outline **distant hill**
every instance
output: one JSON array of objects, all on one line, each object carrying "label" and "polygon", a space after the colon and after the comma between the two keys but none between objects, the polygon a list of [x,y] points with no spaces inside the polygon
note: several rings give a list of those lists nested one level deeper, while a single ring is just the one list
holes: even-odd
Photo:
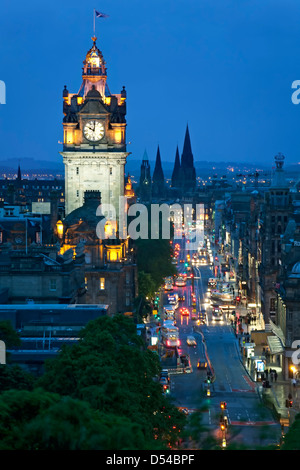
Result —
[{"label": "distant hill", "polygon": [[28,158],[20,159],[13,158],[0,161],[0,177],[6,177],[10,178],[17,174],[18,167],[20,163],[21,174],[25,177],[37,177],[41,176],[45,177],[50,176],[59,178],[64,176],[64,167],[63,163],[58,162],[46,161],[40,160],[38,161],[32,158]]},{"label": "distant hill", "polygon": [[[10,177],[17,174],[18,166],[20,163],[21,172],[26,178],[25,173],[30,177],[37,177],[37,175],[47,175],[55,177],[62,177],[64,174],[64,166],[62,161],[49,161],[37,160],[33,158],[27,158],[21,159],[13,158],[0,160],[0,177]],[[195,161],[194,163],[197,175],[218,174],[216,175],[231,173],[250,172],[256,170],[269,173],[273,170],[269,165],[263,165],[258,163],[238,162],[227,162]],[[137,160],[129,157],[125,169],[125,173],[133,176],[137,179],[140,174],[141,160]],[[171,178],[174,164],[174,162],[166,162],[162,162],[164,174],[166,178]],[[284,167],[287,174],[300,175],[300,164],[291,164]],[[153,173],[155,162],[154,160],[150,160],[151,173]]]}]

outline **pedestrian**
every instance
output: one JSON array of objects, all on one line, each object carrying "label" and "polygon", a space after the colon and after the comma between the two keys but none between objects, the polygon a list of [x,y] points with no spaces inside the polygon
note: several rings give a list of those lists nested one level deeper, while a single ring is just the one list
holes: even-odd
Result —
[{"label": "pedestrian", "polygon": [[295,378],[293,378],[292,381],[293,387],[296,388],[296,384],[297,382]]},{"label": "pedestrian", "polygon": [[265,370],[266,378],[267,380],[268,378],[268,369]]},{"label": "pedestrian", "polygon": [[270,376],[271,380],[271,382],[273,382],[274,374],[272,369]]},{"label": "pedestrian", "polygon": [[274,375],[275,383],[277,380],[278,375],[276,370],[275,369]]}]

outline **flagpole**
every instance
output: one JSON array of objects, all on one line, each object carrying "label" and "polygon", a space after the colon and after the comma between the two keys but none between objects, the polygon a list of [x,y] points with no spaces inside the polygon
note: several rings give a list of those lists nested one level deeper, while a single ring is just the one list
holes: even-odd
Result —
[{"label": "flagpole", "polygon": [[93,19],[93,24],[94,36],[95,38],[95,8],[94,10]]}]

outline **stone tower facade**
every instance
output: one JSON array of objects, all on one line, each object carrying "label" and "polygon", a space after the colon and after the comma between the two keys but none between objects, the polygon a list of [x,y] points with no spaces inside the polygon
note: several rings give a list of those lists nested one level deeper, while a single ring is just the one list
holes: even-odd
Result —
[{"label": "stone tower facade", "polygon": [[[126,159],[129,154],[126,150],[126,92],[124,86],[120,94],[111,94],[107,85],[107,78],[106,65],[101,52],[96,45],[96,37],[92,37],[93,46],[88,52],[83,63],[82,78],[82,84],[78,93],[72,95],[65,86],[63,93],[63,111],[64,115],[63,126],[64,135],[62,156],[65,167],[65,212],[66,216],[76,209],[82,206],[84,201],[84,195],[86,191],[100,191],[102,203],[111,205],[115,209],[118,220],[119,206],[119,197],[124,195],[124,180]],[[109,218],[115,215],[107,213]]]}]

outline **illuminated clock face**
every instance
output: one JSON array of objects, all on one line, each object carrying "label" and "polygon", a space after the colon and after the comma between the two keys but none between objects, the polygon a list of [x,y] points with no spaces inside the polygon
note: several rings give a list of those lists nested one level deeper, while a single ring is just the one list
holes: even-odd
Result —
[{"label": "illuminated clock face", "polygon": [[85,124],[84,129],[83,128],[84,136],[90,141],[94,141],[92,142],[98,141],[102,139],[104,135],[104,127],[102,123],[101,122],[92,120]]}]

